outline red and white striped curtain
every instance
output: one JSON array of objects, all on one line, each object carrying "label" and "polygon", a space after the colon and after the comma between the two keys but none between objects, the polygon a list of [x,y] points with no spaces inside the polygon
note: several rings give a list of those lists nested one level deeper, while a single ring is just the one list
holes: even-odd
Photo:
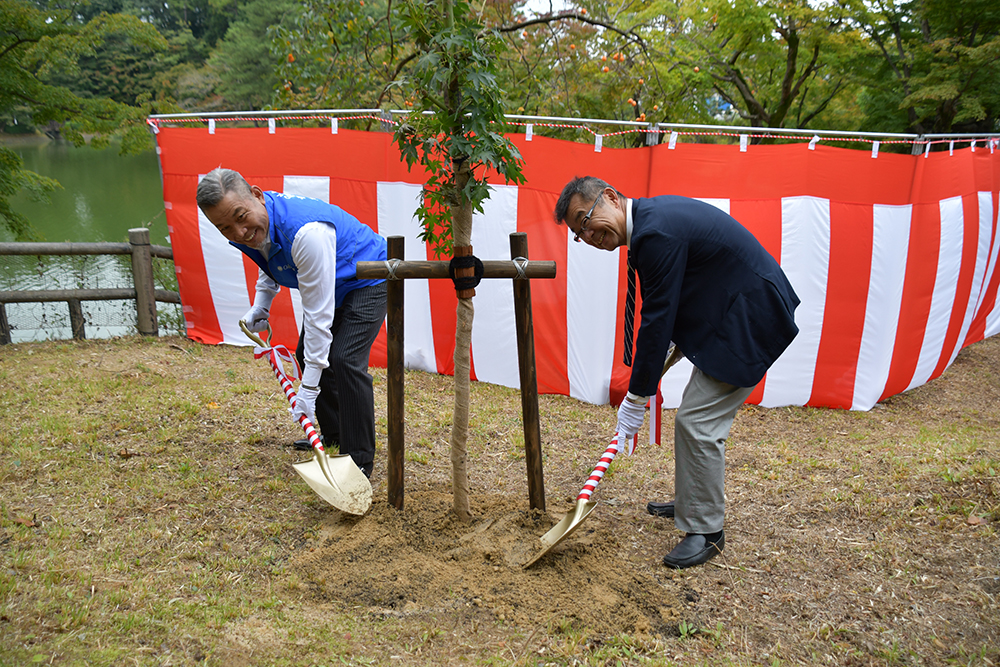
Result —
[{"label": "red and white striped curtain", "polygon": [[[552,212],[562,186],[575,175],[599,175],[630,197],[676,194],[702,199],[730,213],[750,230],[781,264],[802,301],[795,315],[801,332],[747,401],[765,406],[808,405],[868,410],[881,399],[929,381],[947,369],[963,346],[1000,331],[997,222],[1000,158],[992,143],[918,156],[847,150],[820,145],[738,146],[687,144],[596,151],[593,145],[520,135],[512,137],[524,156],[526,183],[518,187],[498,184],[473,224],[473,248],[480,259],[509,259],[509,233],[527,232],[531,260],[555,260],[558,278],[531,282],[539,392],[569,395],[591,403],[617,402],[626,390],[629,369],[621,364],[625,269],[625,251],[610,253],[572,242],[566,227],[553,223]],[[436,259],[419,239],[420,228],[414,217],[424,173],[406,169],[389,134],[323,129],[198,129],[163,127],[157,134],[166,209],[188,336],[204,343],[249,344],[236,323],[249,307],[258,269],[225,241],[197,209],[195,195],[199,177],[219,165],[240,171],[252,185],[332,201],[384,236],[405,236],[406,259]],[[408,280],[405,285],[405,364],[410,368],[452,374],[456,296],[450,281]],[[485,279],[477,288],[472,348],[474,378],[512,387],[519,387],[511,281]],[[296,341],[302,313],[296,292],[284,290],[271,310],[277,341],[292,347]],[[685,360],[666,374],[662,386],[665,407],[676,407],[691,367]],[[384,330],[372,352],[372,365],[385,365]]]}]

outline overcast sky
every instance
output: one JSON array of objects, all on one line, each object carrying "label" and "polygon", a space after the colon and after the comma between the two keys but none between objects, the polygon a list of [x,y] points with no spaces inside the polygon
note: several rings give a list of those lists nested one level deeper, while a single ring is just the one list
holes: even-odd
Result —
[{"label": "overcast sky", "polygon": [[525,10],[539,14],[543,14],[552,11],[556,12],[570,8],[570,3],[566,0],[528,0],[525,5]]}]

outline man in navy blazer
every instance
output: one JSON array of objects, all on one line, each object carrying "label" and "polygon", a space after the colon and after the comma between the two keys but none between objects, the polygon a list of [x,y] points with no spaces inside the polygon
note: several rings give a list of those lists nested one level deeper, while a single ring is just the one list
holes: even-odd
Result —
[{"label": "man in navy blazer", "polygon": [[574,179],[563,189],[555,209],[556,222],[565,222],[578,240],[611,252],[624,245],[629,248],[629,262],[638,276],[642,302],[640,323],[628,392],[617,413],[620,442],[631,439],[642,425],[648,396],[655,394],[671,343],[695,365],[675,417],[675,501],[647,505],[650,514],[674,518],[676,527],[687,535],[663,560],[666,565],[680,569],[704,563],[723,550],[725,443],[736,412],[798,332],[793,316],[799,300],[779,265],[748,230],[729,215],[704,202],[674,195],[631,200],[599,178],[589,176]]}]

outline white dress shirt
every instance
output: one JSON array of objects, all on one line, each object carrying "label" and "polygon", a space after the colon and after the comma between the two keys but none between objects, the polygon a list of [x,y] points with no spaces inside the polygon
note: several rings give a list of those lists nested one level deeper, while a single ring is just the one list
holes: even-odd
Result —
[{"label": "white dress shirt", "polygon": [[[328,360],[332,337],[331,328],[334,320],[335,302],[337,242],[336,230],[332,225],[322,222],[311,222],[302,226],[294,237],[291,249],[291,256],[297,268],[297,277],[303,312],[304,356],[305,365],[302,376],[302,384],[313,387],[318,386],[321,373],[329,364]],[[263,271],[259,271],[254,304],[270,309],[271,303],[281,287]],[[271,246],[269,239],[258,249],[265,257],[269,256]]]}]

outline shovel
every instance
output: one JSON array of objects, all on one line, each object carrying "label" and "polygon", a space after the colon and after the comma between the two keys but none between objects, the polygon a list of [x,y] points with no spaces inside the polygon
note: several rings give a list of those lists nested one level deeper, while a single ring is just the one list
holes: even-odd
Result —
[{"label": "shovel", "polygon": [[[523,565],[525,569],[533,565],[553,548],[574,532],[598,504],[590,498],[603,476],[618,453],[618,443],[622,438],[620,433],[615,435],[592,472],[577,498],[575,508],[540,538],[543,548],[540,552],[529,561]],[[661,375],[665,374],[669,368],[684,356],[676,346],[672,346],[667,356]],[[633,438],[638,438],[637,433]]]},{"label": "shovel", "polygon": [[[298,419],[313,449],[313,458],[293,464],[293,468],[314,491],[328,503],[344,512],[355,515],[364,515],[371,506],[372,490],[369,480],[356,465],[350,455],[328,455],[310,419],[302,414]],[[239,323],[243,331],[258,347],[255,351],[255,358],[266,355],[290,405],[294,407],[296,396],[291,381],[283,371],[282,360],[294,362],[294,358],[284,346],[270,346],[270,326],[268,330],[268,344],[248,329],[242,319]]]}]

